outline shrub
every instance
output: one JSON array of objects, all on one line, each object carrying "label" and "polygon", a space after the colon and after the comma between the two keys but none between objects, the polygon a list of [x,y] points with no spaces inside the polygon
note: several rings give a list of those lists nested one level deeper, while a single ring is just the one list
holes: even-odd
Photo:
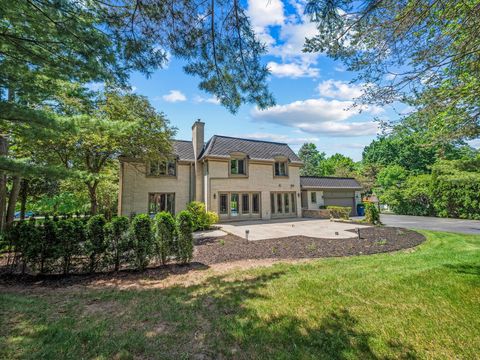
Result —
[{"label": "shrub", "polygon": [[177,216],[177,229],[178,233],[177,246],[177,260],[183,263],[187,263],[192,260],[193,254],[193,238],[192,234],[193,230],[193,221],[191,213],[188,211],[181,211]]},{"label": "shrub", "polygon": [[175,234],[176,230],[174,217],[168,212],[161,212],[157,213],[154,219],[154,229],[155,251],[162,264],[166,263],[168,256],[169,256],[175,253]]},{"label": "shrub", "polygon": [[36,225],[36,221],[32,218],[28,221],[21,221],[18,225],[18,239],[16,247],[16,251],[20,252],[20,255],[23,263],[22,268],[22,273],[24,273],[27,265],[31,266],[34,270],[37,264],[41,250],[41,243],[40,239],[42,235],[40,229]]},{"label": "shrub", "polygon": [[110,263],[114,265],[114,270],[118,271],[123,258],[125,252],[131,249],[130,243],[130,239],[128,235],[129,223],[129,217],[121,216],[119,217],[114,217],[110,222],[106,224],[105,229],[105,234],[107,242],[107,250],[109,257]]},{"label": "shrub", "polygon": [[97,269],[99,260],[105,252],[106,248],[105,236],[104,232],[104,228],[106,221],[103,215],[94,215],[87,221],[86,234],[86,243],[85,245],[87,254],[90,259],[90,271],[93,272]]},{"label": "shrub", "polygon": [[331,206],[326,206],[329,211],[331,218],[336,219],[343,219],[348,220],[352,209],[351,207]]},{"label": "shrub", "polygon": [[39,241],[41,241],[40,249],[40,271],[41,273],[45,272],[47,264],[54,263],[58,256],[57,241],[57,224],[53,221],[46,217],[43,224],[43,233]]},{"label": "shrub", "polygon": [[204,203],[196,201],[191,201],[187,206],[187,211],[191,213],[193,226],[193,231],[209,229],[214,223],[218,222],[218,214],[211,212],[207,212]]},{"label": "shrub", "polygon": [[62,260],[62,270],[64,274],[68,274],[71,270],[72,258],[81,254],[81,243],[84,239],[84,225],[80,220],[74,219],[66,219],[58,221],[56,238],[58,239],[57,254]]},{"label": "shrub", "polygon": [[370,224],[374,225],[379,224],[381,224],[380,219],[380,214],[378,208],[372,203],[366,203],[365,206],[365,221]]},{"label": "shrub", "polygon": [[141,214],[134,217],[131,226],[131,234],[133,238],[133,244],[135,256],[136,269],[143,270],[148,266],[149,260],[152,253],[152,240],[151,221],[150,217],[146,214]]}]

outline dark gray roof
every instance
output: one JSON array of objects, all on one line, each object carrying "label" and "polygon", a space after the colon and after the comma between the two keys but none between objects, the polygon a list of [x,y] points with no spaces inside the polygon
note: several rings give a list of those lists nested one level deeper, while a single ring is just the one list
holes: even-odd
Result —
[{"label": "dark gray roof", "polygon": [[201,157],[211,156],[228,158],[232,152],[241,152],[246,154],[250,159],[263,160],[271,160],[273,161],[276,156],[286,156],[291,162],[298,163],[302,162],[286,143],[281,143],[247,139],[237,138],[224,136],[214,135],[208,142],[200,156]]},{"label": "dark gray roof", "polygon": [[194,154],[192,141],[178,140],[174,140],[172,141],[173,151],[174,155],[178,156],[179,160],[188,161],[194,161]]},{"label": "dark gray roof", "polygon": [[322,177],[304,176],[300,176],[300,183],[301,187],[306,188],[316,188],[339,189],[361,189],[362,187],[358,181],[353,178],[331,177]]}]

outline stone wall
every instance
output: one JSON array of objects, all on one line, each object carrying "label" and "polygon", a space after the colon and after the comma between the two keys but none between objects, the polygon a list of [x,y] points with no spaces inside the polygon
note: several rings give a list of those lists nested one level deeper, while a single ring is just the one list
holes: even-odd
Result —
[{"label": "stone wall", "polygon": [[306,218],[313,218],[326,219],[330,219],[330,214],[329,210],[325,209],[320,209],[310,210],[304,209],[302,212],[302,216]]}]

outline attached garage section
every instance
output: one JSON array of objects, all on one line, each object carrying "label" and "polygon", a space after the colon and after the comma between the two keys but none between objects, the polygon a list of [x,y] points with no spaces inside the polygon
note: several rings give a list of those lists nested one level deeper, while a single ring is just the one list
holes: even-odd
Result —
[{"label": "attached garage section", "polygon": [[351,207],[352,211],[351,215],[356,217],[355,195],[355,191],[342,191],[328,190],[324,190],[323,193],[324,206],[338,206]]},{"label": "attached garage section", "polygon": [[349,207],[352,209],[351,216],[357,216],[356,205],[361,201],[360,197],[360,193],[363,187],[353,178],[325,177],[309,177],[303,176],[300,178],[302,199],[302,210],[318,210],[330,206],[338,206]]}]

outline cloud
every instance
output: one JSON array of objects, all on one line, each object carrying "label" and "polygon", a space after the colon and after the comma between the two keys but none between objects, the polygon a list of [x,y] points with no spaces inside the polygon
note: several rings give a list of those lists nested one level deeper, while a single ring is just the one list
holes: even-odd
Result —
[{"label": "cloud", "polygon": [[344,100],[352,100],[361,96],[363,92],[362,89],[365,85],[358,85],[350,84],[344,81],[329,79],[331,80],[326,80],[320,83],[317,88],[320,95],[326,97],[330,98],[334,98]]},{"label": "cloud", "polygon": [[467,141],[468,145],[469,145],[476,149],[480,149],[480,138],[478,138],[473,140]]},{"label": "cloud", "polygon": [[282,77],[290,77],[294,78],[303,77],[318,77],[319,73],[319,69],[315,67],[319,54],[303,53],[302,51],[306,37],[311,37],[318,33],[318,31],[315,24],[310,22],[309,18],[304,13],[304,7],[305,5],[303,1],[291,1],[288,16],[286,14],[283,2],[279,0],[271,0],[267,1],[257,0],[249,0],[247,13],[250,17],[252,26],[258,38],[267,45],[268,54],[277,58],[281,61],[273,61],[269,63],[273,76]]},{"label": "cloud", "polygon": [[208,103],[218,105],[220,104],[220,100],[216,97],[215,96],[209,97],[205,97],[198,95],[196,95],[193,100],[196,103]]},{"label": "cloud", "polygon": [[180,102],[185,101],[188,99],[187,98],[181,91],[177,90],[169,90],[171,91],[167,94],[162,96],[162,99],[165,101],[174,103],[175,102]]},{"label": "cloud", "polygon": [[[378,124],[374,121],[346,121],[358,114],[358,108],[352,108],[353,102],[349,101],[332,100],[320,98],[296,101],[283,105],[277,105],[265,110],[261,110],[254,108],[251,113],[252,117],[258,120],[290,127],[300,130],[307,133],[342,137],[374,135],[378,132]],[[363,106],[361,110],[373,114],[381,112],[380,108]]]},{"label": "cloud", "polygon": [[244,136],[244,137],[252,139],[261,140],[271,141],[276,142],[287,143],[291,145],[298,145],[303,144],[307,142],[314,142],[319,141],[319,137],[291,137],[287,135],[267,133],[252,133]]},{"label": "cloud", "polygon": [[284,63],[282,64],[271,61],[267,65],[272,74],[278,77],[288,77],[292,78],[307,77],[319,77],[319,69],[311,67],[307,64],[301,63],[300,64],[296,63]]}]

